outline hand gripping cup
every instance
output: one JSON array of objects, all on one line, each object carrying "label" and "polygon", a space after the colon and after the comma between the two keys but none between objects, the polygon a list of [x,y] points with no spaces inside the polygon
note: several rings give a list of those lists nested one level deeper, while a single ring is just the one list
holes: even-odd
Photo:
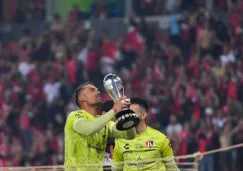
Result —
[{"label": "hand gripping cup", "polygon": [[[103,81],[103,84],[106,91],[112,99],[114,101],[124,96],[124,88],[122,84],[122,80],[116,75],[111,73],[107,75],[106,75]],[[135,112],[129,109],[125,109],[116,114],[116,129],[122,131],[127,130],[138,125],[140,120],[139,119]],[[127,99],[128,101],[131,99]]]}]

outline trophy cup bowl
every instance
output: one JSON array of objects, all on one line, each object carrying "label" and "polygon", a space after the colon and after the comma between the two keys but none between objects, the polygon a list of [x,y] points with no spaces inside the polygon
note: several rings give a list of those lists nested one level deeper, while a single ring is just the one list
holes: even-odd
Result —
[{"label": "trophy cup bowl", "polygon": [[[106,75],[103,81],[103,84],[106,91],[112,99],[114,101],[124,96],[124,88],[122,82],[122,80],[116,75],[111,73],[111,74]],[[117,130],[123,131],[135,127],[139,124],[140,121],[138,117],[135,112],[129,109],[125,109],[116,114],[116,126]],[[129,101],[129,99],[126,100]]]}]

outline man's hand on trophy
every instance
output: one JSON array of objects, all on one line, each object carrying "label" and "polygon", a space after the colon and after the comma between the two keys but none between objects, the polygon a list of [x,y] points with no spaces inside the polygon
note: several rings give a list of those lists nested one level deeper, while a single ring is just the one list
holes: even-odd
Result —
[{"label": "man's hand on trophy", "polygon": [[130,98],[129,100],[125,95],[123,99],[126,99],[121,101],[124,103],[127,103],[128,105],[132,104],[130,102]]},{"label": "man's hand on trophy", "polygon": [[130,100],[129,99],[128,101],[126,96],[122,96],[124,97],[121,97],[115,101],[114,102],[113,110],[115,113],[116,114],[125,109],[129,108],[130,104]]},{"label": "man's hand on trophy", "polygon": [[[131,103],[130,100],[131,99],[128,99],[125,95],[122,101],[122,102],[127,104],[129,106],[125,109],[130,108]],[[124,101],[124,99],[125,99],[125,100]]]}]

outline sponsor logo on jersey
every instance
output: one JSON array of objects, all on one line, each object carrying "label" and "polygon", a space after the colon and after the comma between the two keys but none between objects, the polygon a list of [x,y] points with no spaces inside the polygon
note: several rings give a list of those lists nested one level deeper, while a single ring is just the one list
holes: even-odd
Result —
[{"label": "sponsor logo on jersey", "polygon": [[126,149],[129,149],[129,144],[128,143],[124,145],[125,150]]},{"label": "sponsor logo on jersey", "polygon": [[75,115],[75,116],[77,119],[82,118],[84,118],[83,113],[81,111],[77,111]]},{"label": "sponsor logo on jersey", "polygon": [[83,116],[78,113],[74,115],[76,116],[75,117],[79,119],[80,118],[85,118]]},{"label": "sponsor logo on jersey", "polygon": [[149,140],[147,142],[146,140],[146,145],[148,148],[152,148],[153,144],[153,141]]}]

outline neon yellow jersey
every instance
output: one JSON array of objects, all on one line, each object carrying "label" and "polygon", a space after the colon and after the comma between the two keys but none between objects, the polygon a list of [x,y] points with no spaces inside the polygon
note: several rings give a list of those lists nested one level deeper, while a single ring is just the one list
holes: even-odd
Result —
[{"label": "neon yellow jersey", "polygon": [[[137,135],[135,139],[131,140],[119,139],[117,139],[115,143],[115,147],[113,157],[113,161],[115,168],[119,168],[123,167],[123,171],[151,170],[155,170],[164,171],[167,169],[162,161],[144,161],[147,160],[158,158],[169,158],[173,157],[173,151],[169,140],[165,135],[158,131],[148,126],[147,125],[146,131],[141,134]],[[119,165],[116,165],[116,162],[121,162],[124,161],[125,163],[123,166]],[[126,163],[126,160],[128,162],[133,162],[134,160],[134,163]],[[143,162],[138,164],[137,164],[137,161]],[[119,170],[121,169],[116,169]]]},{"label": "neon yellow jersey", "polygon": [[[65,166],[71,165],[94,164],[102,164],[104,159],[104,154],[105,152],[109,129],[112,122],[110,122],[102,129],[96,133],[88,136],[77,133],[74,129],[74,125],[77,119],[83,118],[89,121],[96,119],[97,118],[83,110],[76,110],[78,111],[71,112],[67,119],[65,127]],[[98,168],[90,167],[85,167],[84,169],[82,166],[80,170],[87,170],[91,171],[92,169],[97,170],[102,170],[102,168],[96,169]],[[67,170],[69,169],[64,169]]]}]

